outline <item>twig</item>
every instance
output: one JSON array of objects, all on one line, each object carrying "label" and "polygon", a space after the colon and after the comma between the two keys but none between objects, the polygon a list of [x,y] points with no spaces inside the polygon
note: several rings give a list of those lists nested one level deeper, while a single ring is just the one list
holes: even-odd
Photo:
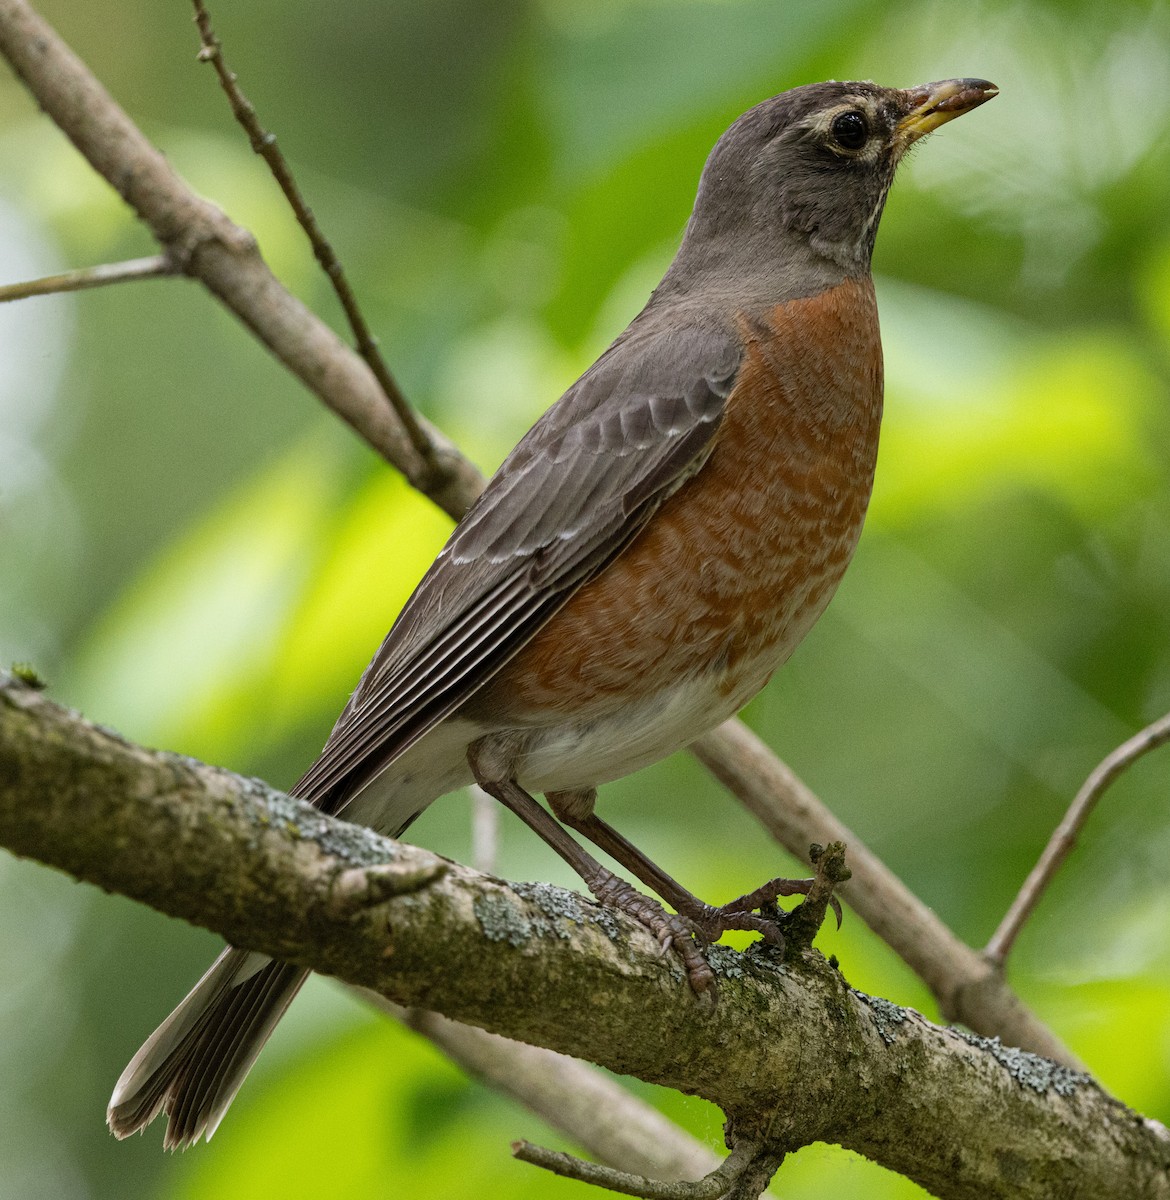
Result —
[{"label": "twig", "polygon": [[839,929],[841,921],[840,905],[835,902],[834,890],[852,877],[846,864],[846,844],[837,840],[825,847],[814,843],[809,850],[809,857],[817,871],[804,901],[788,915],[784,930],[791,951],[799,952],[811,946],[824,921],[828,908],[833,904]]},{"label": "twig", "polygon": [[412,408],[390,371],[365,320],[339,259],[302,194],[289,166],[278,146],[276,135],[261,126],[254,106],[239,87],[237,74],[227,67],[220,42],[211,25],[209,12],[202,0],[193,0],[201,41],[200,60],[213,64],[234,116],[248,135],[253,151],[263,158],[292,208],[297,219],[309,240],[316,259],[329,279],[344,310],[354,336],[358,351],[367,362],[406,430],[414,447],[433,469],[439,469],[432,442],[420,425]]},{"label": "twig", "polygon": [[358,351],[370,367],[407,433],[412,444],[433,474],[441,475],[444,471],[431,440],[421,426],[412,408],[390,371],[370,330],[338,258],[302,194],[288,164],[278,146],[275,134],[263,128],[253,105],[240,89],[236,75],[226,64],[220,42],[212,27],[209,13],[202,0],[193,0],[197,25],[202,45],[198,59],[213,64],[234,116],[247,133],[254,152],[263,158],[288,201],[311,244],[315,257],[333,286],[354,335]]},{"label": "twig", "polygon": [[841,897],[929,986],[947,1020],[960,1021],[976,1032],[1031,1051],[1076,1069],[1083,1069],[1075,1055],[1021,1002],[1000,974],[981,954],[963,942],[849,829],[825,805],[758,736],[738,720],[731,720],[692,744],[691,749],[712,774],[754,814],[778,842],[799,859],[804,858],[811,843],[846,842],[852,879],[841,887]]},{"label": "twig", "polygon": [[199,280],[316,396],[443,510],[458,518],[482,488],[481,474],[443,435],[420,418],[446,469],[440,483],[416,451],[386,400],[369,365],[277,281],[261,258],[252,235],[229,220],[219,208],[198,196],[117,104],[93,74],[25,0],[0,0],[0,50],[39,105],[140,217],[183,272]]},{"label": "twig", "polygon": [[83,268],[30,281],[0,286],[0,303],[42,295],[78,291],[119,282],[170,276],[180,273],[176,264],[168,255],[157,255],[122,262]]},{"label": "twig", "polygon": [[1074,848],[1079,835],[1100,797],[1125,770],[1145,754],[1170,741],[1170,713],[1149,725],[1109,754],[1090,774],[1076,795],[983,953],[985,958],[998,968],[1002,967],[1019,934],[1062,864]]},{"label": "twig", "polygon": [[740,1140],[726,1159],[713,1171],[696,1181],[662,1181],[620,1171],[524,1141],[513,1142],[512,1152],[517,1159],[542,1168],[560,1176],[602,1187],[608,1190],[649,1200],[717,1200],[726,1195],[752,1161],[758,1148],[748,1140]]}]

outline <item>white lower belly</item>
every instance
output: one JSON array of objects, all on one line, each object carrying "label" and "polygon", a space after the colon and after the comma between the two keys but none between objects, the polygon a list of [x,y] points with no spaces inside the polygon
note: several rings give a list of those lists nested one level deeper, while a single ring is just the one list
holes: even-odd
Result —
[{"label": "white lower belly", "polygon": [[[731,693],[720,690],[721,675],[690,677],[602,717],[522,729],[524,747],[516,766],[517,781],[530,793],[583,790],[615,780],[669,756],[738,711],[766,682],[775,661],[761,661]],[[467,759],[468,745],[486,733],[503,732],[457,717],[448,717],[387,768],[348,803],[339,815],[395,837],[434,799],[473,782]]]},{"label": "white lower belly", "polygon": [[530,792],[567,791],[590,788],[620,778],[666,757],[735,713],[757,689],[723,696],[710,677],[692,678],[627,706],[615,714],[586,722],[568,722],[533,732],[518,769],[518,781]]},{"label": "white lower belly", "polygon": [[345,819],[370,826],[384,834],[397,837],[435,798],[470,784],[473,779],[467,759],[467,747],[484,732],[470,721],[448,718],[429,732],[351,799],[338,814]]}]

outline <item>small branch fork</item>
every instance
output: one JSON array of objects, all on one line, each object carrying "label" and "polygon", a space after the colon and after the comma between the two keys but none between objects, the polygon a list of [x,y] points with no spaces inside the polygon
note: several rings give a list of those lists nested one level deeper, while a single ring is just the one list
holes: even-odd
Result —
[{"label": "small branch fork", "polygon": [[303,196],[288,164],[278,146],[275,134],[263,128],[253,105],[240,89],[236,73],[227,66],[219,39],[213,29],[209,12],[202,0],[193,0],[196,22],[202,43],[198,58],[214,66],[235,118],[247,134],[254,152],[264,159],[309,240],[315,257],[332,284],[354,336],[357,349],[370,368],[406,431],[410,441],[425,463],[433,480],[443,473],[434,445],[421,426],[411,406],[389,369],[371,332],[338,258]]},{"label": "small branch fork", "polygon": [[[279,149],[275,135],[261,127],[255,108],[239,88],[236,74],[226,66],[221,45],[211,25],[209,13],[202,0],[193,0],[201,40],[200,61],[212,62],[235,117],[248,135],[253,150],[264,159],[308,238],[314,255],[333,287],[351,328],[358,352],[369,367],[424,466],[427,476],[418,483],[425,494],[441,490],[450,472],[386,364],[336,254],[304,198],[287,163]],[[167,254],[97,266],[0,287],[0,303],[34,296],[75,291],[114,283],[184,274],[183,266]]]},{"label": "small branch fork", "polygon": [[719,1166],[697,1181],[663,1181],[621,1171],[521,1140],[512,1144],[512,1153],[518,1160],[540,1167],[557,1175],[646,1200],[717,1200],[734,1195],[743,1200],[754,1200],[761,1195],[778,1168],[783,1156],[763,1150],[754,1142],[742,1138]]},{"label": "small branch fork", "polygon": [[1170,713],[1149,725],[1109,754],[1091,773],[1076,795],[983,953],[985,958],[998,968],[1002,968],[1019,934],[1061,866],[1075,846],[1078,837],[1101,796],[1121,774],[1144,755],[1170,741]]},{"label": "small branch fork", "polygon": [[279,283],[265,264],[250,233],[235,225],[219,208],[198,196],[120,107],[93,74],[25,0],[0,0],[0,51],[40,107],[129,206],[186,275],[196,279],[309,390],[446,513],[458,519],[482,489],[483,479],[475,466],[421,416],[415,416],[444,469],[436,473],[419,454],[368,363]]}]

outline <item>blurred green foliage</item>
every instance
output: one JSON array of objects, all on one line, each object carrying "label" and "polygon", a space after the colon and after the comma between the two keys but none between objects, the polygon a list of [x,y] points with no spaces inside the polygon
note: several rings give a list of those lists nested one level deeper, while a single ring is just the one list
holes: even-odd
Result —
[{"label": "blurred green foliage", "polygon": [[[902,173],[887,211],[875,261],[887,348],[888,420],[869,527],[838,600],[748,718],[902,877],[968,940],[985,940],[1077,784],[1106,750],[1170,706],[1170,17],[1164,3],[1004,0],[958,6],[921,0],[828,0],[813,6],[742,0],[351,0],[343,6],[259,0],[213,11],[230,60],[293,162],[409,395],[487,469],[637,310],[674,250],[706,151],[733,116],[768,94],[813,79],[865,77],[903,85],[960,74],[994,78],[1003,95],[931,141]],[[290,784],[313,755],[358,673],[450,526],[313,402],[197,286],[169,280],[4,307],[0,330],[0,661],[32,661],[63,699],[132,736]],[[1,860],[0,1197],[216,1198],[584,1194],[508,1159],[509,1138],[552,1139],[536,1120],[463,1078],[428,1047],[317,980],[295,1005],[211,1147],[168,1159],[156,1134],[119,1146],[103,1130],[104,1101],[123,1062],[203,968],[216,939],[24,863]],[[1011,974],[1023,995],[1125,1101],[1170,1120],[1170,765],[1152,757],[1115,787],[1022,941]],[[180,0],[51,1],[43,9],[189,179],[254,231],[276,273],[336,325],[337,309],[282,201],[230,119]],[[0,79],[0,273],[6,281],[150,251],[148,238],[8,76]],[[605,790],[605,814],[705,897],[732,895],[785,867],[774,845],[683,756]],[[782,1194],[904,1199],[921,1191],[835,1148],[812,1147],[784,1167]],[[933,1011],[923,987],[855,918],[821,939],[857,986]],[[468,856],[468,804],[457,795],[432,808],[412,834],[445,853]],[[501,872],[572,883],[545,849],[505,820]],[[719,1114],[699,1101],[639,1088],[714,1146]]]}]

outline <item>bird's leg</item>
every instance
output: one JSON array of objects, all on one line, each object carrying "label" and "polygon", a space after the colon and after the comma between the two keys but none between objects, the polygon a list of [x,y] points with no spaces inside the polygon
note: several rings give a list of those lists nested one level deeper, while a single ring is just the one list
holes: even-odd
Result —
[{"label": "bird's leg", "polygon": [[813,880],[776,878],[751,892],[720,906],[712,906],[699,899],[671,877],[620,833],[596,815],[593,809],[596,792],[549,793],[548,799],[553,811],[561,821],[584,836],[628,869],[642,882],[689,920],[703,939],[714,943],[727,930],[757,931],[771,944],[782,946],[784,940],[777,920],[757,911],[773,904],[779,896],[807,894]]},{"label": "bird's leg", "polygon": [[655,899],[644,895],[605,867],[576,842],[556,820],[513,779],[512,764],[496,740],[489,737],[473,744],[468,750],[468,760],[477,784],[518,816],[575,870],[597,900],[625,912],[647,928],[665,949],[672,947],[681,960],[693,991],[701,994],[715,987],[714,974],[691,936],[692,932],[686,920],[665,910]]}]

